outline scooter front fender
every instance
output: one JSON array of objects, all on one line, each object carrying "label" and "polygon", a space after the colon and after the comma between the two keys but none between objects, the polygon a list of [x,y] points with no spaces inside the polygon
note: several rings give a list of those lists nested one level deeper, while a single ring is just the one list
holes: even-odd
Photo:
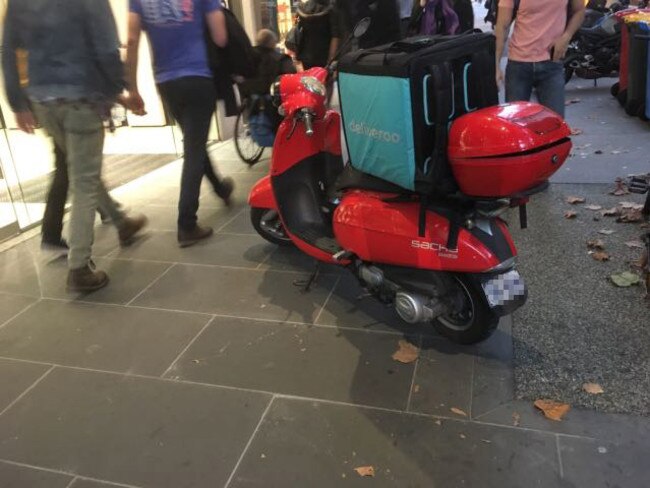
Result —
[{"label": "scooter front fender", "polygon": [[266,175],[257,182],[253,187],[250,192],[248,200],[249,206],[255,208],[277,209],[277,205],[271,184],[271,179],[269,175]]}]

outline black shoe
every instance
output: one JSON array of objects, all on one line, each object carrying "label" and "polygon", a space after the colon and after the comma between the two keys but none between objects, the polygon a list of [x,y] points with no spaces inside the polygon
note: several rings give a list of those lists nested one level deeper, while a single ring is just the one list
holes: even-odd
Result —
[{"label": "black shoe", "polygon": [[58,253],[65,255],[69,252],[69,247],[67,243],[64,239],[59,239],[58,241],[46,240],[45,239],[41,241],[41,249],[42,251]]},{"label": "black shoe", "polygon": [[68,274],[67,285],[68,292],[88,292],[95,291],[104,287],[108,284],[109,279],[106,273],[102,271],[94,271],[89,264],[81,268],[70,270]]},{"label": "black shoe", "polygon": [[219,183],[219,185],[214,187],[214,190],[218,197],[222,199],[226,206],[230,207],[232,203],[231,198],[232,194],[234,190],[234,181],[230,178],[223,178]]},{"label": "black shoe", "polygon": [[183,230],[179,229],[177,235],[179,246],[183,248],[191,246],[202,240],[212,236],[214,230],[210,227],[203,227],[196,225],[194,229],[190,231]]}]

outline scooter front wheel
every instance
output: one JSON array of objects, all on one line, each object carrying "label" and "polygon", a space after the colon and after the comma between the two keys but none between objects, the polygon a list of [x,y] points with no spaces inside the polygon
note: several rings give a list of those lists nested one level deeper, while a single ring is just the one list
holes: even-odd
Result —
[{"label": "scooter front wheel", "polygon": [[285,230],[279,216],[277,210],[264,208],[260,208],[252,207],[250,216],[252,224],[257,233],[266,240],[274,244],[282,246],[288,246],[293,244]]},{"label": "scooter front wheel", "polygon": [[439,333],[457,344],[473,344],[487,339],[497,327],[499,322],[499,317],[489,306],[480,283],[475,276],[464,274],[454,274],[450,291],[451,311],[433,320],[433,325]]}]

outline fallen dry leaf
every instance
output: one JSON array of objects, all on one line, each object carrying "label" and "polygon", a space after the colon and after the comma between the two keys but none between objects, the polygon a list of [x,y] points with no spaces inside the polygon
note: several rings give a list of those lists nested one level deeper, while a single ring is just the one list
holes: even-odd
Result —
[{"label": "fallen dry leaf", "polygon": [[608,217],[617,216],[620,214],[620,210],[616,207],[614,207],[612,208],[603,210],[601,213],[604,216]]},{"label": "fallen dry leaf", "polygon": [[588,239],[587,241],[587,245],[588,249],[599,250],[604,250],[605,246],[605,243],[600,239]]},{"label": "fallen dry leaf", "polygon": [[635,273],[627,271],[624,272],[610,275],[610,279],[616,286],[625,288],[633,286],[640,284],[641,280],[639,276]]},{"label": "fallen dry leaf", "polygon": [[586,205],[584,208],[588,210],[597,211],[602,209],[602,206],[598,205],[590,204],[591,205]]},{"label": "fallen dry leaf", "polygon": [[513,422],[513,426],[518,427],[520,424],[521,415],[517,412],[513,412],[512,416]]},{"label": "fallen dry leaf", "polygon": [[629,241],[625,243],[626,246],[630,248],[634,248],[645,249],[645,244],[641,241],[635,240],[637,241]]},{"label": "fallen dry leaf", "polygon": [[577,217],[577,212],[569,210],[564,213],[564,217],[567,219],[573,219]]},{"label": "fallen dry leaf", "polygon": [[375,468],[372,466],[361,466],[353,469],[362,477],[374,477],[375,475]]},{"label": "fallen dry leaf", "polygon": [[443,425],[442,424],[441,420],[436,420],[434,423],[439,426]]},{"label": "fallen dry leaf", "polygon": [[546,418],[556,421],[561,421],[562,419],[570,409],[570,405],[550,400],[539,399],[534,402],[534,406],[543,412]]},{"label": "fallen dry leaf", "polygon": [[418,385],[414,385],[413,391],[414,393],[418,393],[420,390],[420,386]]},{"label": "fallen dry leaf", "polygon": [[606,229],[602,229],[598,231],[599,234],[606,235],[610,235],[614,233],[614,232],[615,231]]},{"label": "fallen dry leaf", "polygon": [[592,258],[597,261],[602,262],[611,260],[610,259],[610,255],[607,253],[602,251],[598,251],[591,254]]},{"label": "fallen dry leaf", "polygon": [[572,130],[571,128],[571,135],[574,136],[582,135],[583,134],[583,130],[577,128],[573,128]]},{"label": "fallen dry leaf", "polygon": [[453,407],[449,410],[454,413],[462,416],[467,417],[467,413],[460,409],[455,407]]},{"label": "fallen dry leaf", "polygon": [[402,339],[398,341],[399,349],[391,357],[396,361],[406,364],[416,361],[419,355],[419,348],[416,346],[405,340]]},{"label": "fallen dry leaf", "polygon": [[583,197],[573,196],[569,196],[566,198],[566,202],[570,204],[572,204],[585,203],[586,199]]},{"label": "fallen dry leaf", "polygon": [[584,383],[582,387],[585,392],[596,395],[596,394],[600,394],[604,393],[604,391],[600,384],[592,383]]},{"label": "fallen dry leaf", "polygon": [[639,204],[632,202],[621,202],[620,201],[619,206],[624,209],[631,209],[642,210],[643,206],[643,204]]},{"label": "fallen dry leaf", "polygon": [[641,209],[623,209],[620,215],[617,217],[616,222],[621,223],[638,223],[643,221],[643,217]]}]

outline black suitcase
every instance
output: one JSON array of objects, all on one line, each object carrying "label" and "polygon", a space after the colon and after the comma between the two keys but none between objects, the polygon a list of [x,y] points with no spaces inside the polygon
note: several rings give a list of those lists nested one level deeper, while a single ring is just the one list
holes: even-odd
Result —
[{"label": "black suitcase", "polygon": [[470,33],[456,36],[416,37],[367,50],[357,51],[347,55],[339,62],[339,88],[344,128],[352,166],[359,170],[392,182],[406,189],[424,194],[455,191],[455,186],[447,160],[447,135],[450,123],[460,115],[498,103],[498,91],[495,79],[495,37],[490,33]]}]

